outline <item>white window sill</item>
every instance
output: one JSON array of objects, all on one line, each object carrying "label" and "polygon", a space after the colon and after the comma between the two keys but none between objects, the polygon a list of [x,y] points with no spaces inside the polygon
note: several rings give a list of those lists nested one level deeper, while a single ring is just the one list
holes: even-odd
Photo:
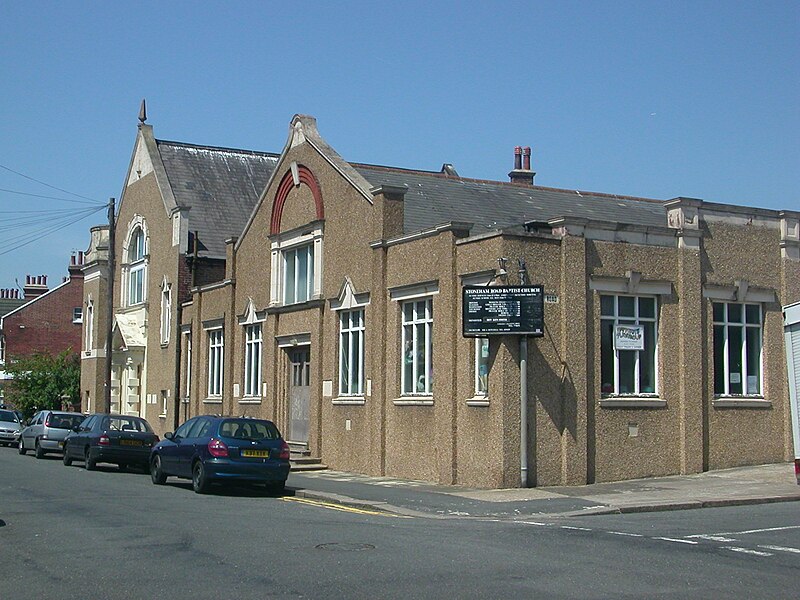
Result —
[{"label": "white window sill", "polygon": [[480,396],[475,396],[466,400],[467,406],[478,407],[487,407],[490,405],[488,396],[484,396],[478,395]]},{"label": "white window sill", "polygon": [[182,399],[182,403],[185,404],[189,404],[190,400],[190,398],[189,397],[185,397]]},{"label": "white window sill", "polygon": [[167,414],[165,413],[163,413],[159,415],[159,419],[165,419],[167,418]]},{"label": "white window sill", "polygon": [[431,396],[404,396],[393,400],[393,404],[397,406],[433,406],[433,400]]},{"label": "white window sill", "polygon": [[207,398],[203,400],[204,405],[205,404],[222,404],[222,398]]},{"label": "white window sill", "polygon": [[667,404],[665,400],[655,396],[614,396],[601,398],[599,402],[601,408],[664,408]]},{"label": "white window sill", "polygon": [[365,405],[365,397],[361,396],[340,396],[332,399],[331,403],[334,405]]},{"label": "white window sill", "polygon": [[713,408],[758,408],[763,409],[772,407],[772,402],[764,399],[762,396],[717,396],[712,401]]},{"label": "white window sill", "polygon": [[244,397],[237,402],[240,404],[261,404],[263,400],[259,397]]}]

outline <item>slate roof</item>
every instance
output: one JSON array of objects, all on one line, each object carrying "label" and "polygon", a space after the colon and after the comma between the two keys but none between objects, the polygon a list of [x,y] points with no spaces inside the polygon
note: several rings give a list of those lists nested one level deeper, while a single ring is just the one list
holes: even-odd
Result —
[{"label": "slate roof", "polygon": [[16,299],[12,298],[2,298],[0,301],[0,318],[21,306],[31,300],[29,299],[20,298]]},{"label": "slate roof", "polygon": [[453,177],[439,172],[414,171],[368,165],[354,165],[357,171],[372,185],[406,185],[404,231],[408,233],[425,229],[450,221],[470,222],[476,224],[471,232],[474,236],[484,230],[516,228],[528,221],[544,221],[561,216],[571,216],[636,225],[666,226],[666,213],[662,200],[656,200],[515,184]]},{"label": "slate roof", "polygon": [[179,207],[191,207],[188,212],[189,230],[198,232],[201,256],[225,258],[225,239],[241,235],[248,219],[277,164],[279,154],[194,145],[169,141],[155,140],[176,201]]}]

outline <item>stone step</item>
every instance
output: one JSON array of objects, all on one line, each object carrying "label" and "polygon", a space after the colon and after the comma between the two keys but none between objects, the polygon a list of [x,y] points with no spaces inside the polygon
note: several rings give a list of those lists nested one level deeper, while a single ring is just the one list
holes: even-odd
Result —
[{"label": "stone step", "polygon": [[328,467],[321,462],[321,459],[315,457],[305,456],[293,456],[290,458],[291,470],[296,472],[299,471],[309,471],[326,470]]}]

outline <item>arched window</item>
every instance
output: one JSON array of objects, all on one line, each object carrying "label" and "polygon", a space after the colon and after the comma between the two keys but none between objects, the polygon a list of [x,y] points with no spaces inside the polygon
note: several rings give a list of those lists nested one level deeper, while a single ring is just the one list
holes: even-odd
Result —
[{"label": "arched window", "polygon": [[141,226],[137,226],[133,231],[131,235],[126,258],[128,266],[128,276],[127,280],[128,286],[128,305],[130,306],[142,303],[146,300],[146,280],[147,271],[145,234]]}]

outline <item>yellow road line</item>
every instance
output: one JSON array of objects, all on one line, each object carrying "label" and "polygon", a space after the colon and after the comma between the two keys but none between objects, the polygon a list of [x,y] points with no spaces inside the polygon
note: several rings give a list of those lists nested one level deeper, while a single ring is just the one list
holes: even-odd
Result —
[{"label": "yellow road line", "polygon": [[289,502],[296,502],[344,512],[372,515],[396,518],[410,518],[412,517],[384,512],[345,506],[329,502],[304,498],[292,497],[282,497],[281,500]]}]

